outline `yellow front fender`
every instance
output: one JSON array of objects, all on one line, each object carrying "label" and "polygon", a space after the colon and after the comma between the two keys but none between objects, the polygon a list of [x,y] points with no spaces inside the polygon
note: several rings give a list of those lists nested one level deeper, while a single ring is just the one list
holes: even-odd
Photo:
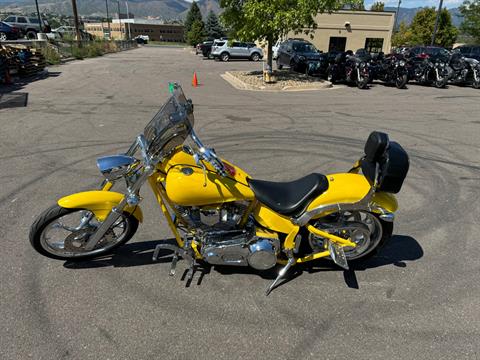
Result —
[{"label": "yellow front fender", "polygon": [[[58,200],[58,205],[65,208],[71,208],[86,209],[92,211],[98,221],[104,221],[110,212],[112,208],[119,204],[125,196],[120,193],[108,191],[87,191],[69,195]],[[137,218],[139,222],[143,222],[143,214],[139,206],[127,206],[123,209]]]},{"label": "yellow front fender", "polygon": [[394,194],[383,192],[377,192],[379,193],[375,193],[373,197],[372,202],[373,203],[379,207],[391,213],[394,213],[398,208],[398,202]]}]

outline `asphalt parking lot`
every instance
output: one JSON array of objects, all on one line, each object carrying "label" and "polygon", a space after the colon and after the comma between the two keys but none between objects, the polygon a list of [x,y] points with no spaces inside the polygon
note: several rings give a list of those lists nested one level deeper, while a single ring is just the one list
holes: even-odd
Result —
[{"label": "asphalt parking lot", "polygon": [[[369,90],[342,87],[314,92],[252,92],[236,90],[219,76],[226,70],[256,69],[262,64],[241,61],[225,63],[204,60],[183,49],[145,48],[49,68],[53,76],[26,85],[21,91],[29,93],[27,107],[0,109],[0,157],[2,165],[0,195],[0,250],[1,307],[0,346],[2,359],[287,359],[480,359],[479,203],[480,185],[480,90],[451,86],[446,90],[410,85],[407,91],[376,84]],[[410,173],[398,198],[400,205],[393,239],[380,255],[349,273],[320,263],[295,270],[289,280],[266,297],[265,289],[271,282],[272,273],[264,274],[240,268],[213,269],[202,277],[198,273],[189,289],[181,278],[185,264],[179,263],[176,277],[168,277],[169,262],[151,263],[152,250],[159,240],[172,237],[147,187],[143,188],[145,221],[131,242],[107,259],[76,264],[47,259],[34,252],[28,241],[28,230],[36,215],[65,194],[97,187],[102,178],[95,166],[95,157],[124,151],[168,96],[168,81],[179,81],[195,104],[197,132],[205,143],[258,179],[290,180],[312,172],[334,173],[347,170],[363,153],[363,145],[371,130],[383,130],[405,147],[411,158]],[[201,86],[191,88],[192,71],[196,70]]]}]

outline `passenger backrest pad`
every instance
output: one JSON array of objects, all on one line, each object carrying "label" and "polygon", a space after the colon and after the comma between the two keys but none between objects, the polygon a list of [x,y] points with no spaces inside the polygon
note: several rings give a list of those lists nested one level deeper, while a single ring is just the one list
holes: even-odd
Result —
[{"label": "passenger backrest pad", "polygon": [[369,136],[365,145],[365,159],[369,162],[373,163],[380,162],[382,158],[389,143],[389,138],[387,134],[381,132],[373,131]]}]

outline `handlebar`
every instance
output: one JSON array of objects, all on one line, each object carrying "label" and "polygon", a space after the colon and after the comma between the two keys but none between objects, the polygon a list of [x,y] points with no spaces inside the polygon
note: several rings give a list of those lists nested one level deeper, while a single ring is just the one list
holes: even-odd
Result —
[{"label": "handlebar", "polygon": [[204,160],[211,164],[216,171],[222,176],[225,177],[227,176],[227,172],[225,167],[221,160],[217,156],[214,150],[209,148],[206,148],[197,136],[193,130],[192,131],[190,136],[197,147],[198,152],[197,153],[200,159],[200,160]]}]

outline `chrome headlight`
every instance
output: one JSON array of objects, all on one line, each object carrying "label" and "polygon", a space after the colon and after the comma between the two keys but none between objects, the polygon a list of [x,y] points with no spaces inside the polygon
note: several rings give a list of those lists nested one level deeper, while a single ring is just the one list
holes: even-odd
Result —
[{"label": "chrome headlight", "polygon": [[130,174],[136,168],[140,161],[133,157],[125,155],[115,155],[113,156],[101,157],[97,159],[97,166],[104,177],[109,181],[113,181],[123,177]]},{"label": "chrome headlight", "polygon": [[399,65],[403,67],[404,66],[406,66],[406,62],[404,60],[400,60],[399,63]]},{"label": "chrome headlight", "polygon": [[362,69],[366,67],[366,63],[365,62],[361,62],[359,66],[361,67],[359,68],[363,68]]}]

